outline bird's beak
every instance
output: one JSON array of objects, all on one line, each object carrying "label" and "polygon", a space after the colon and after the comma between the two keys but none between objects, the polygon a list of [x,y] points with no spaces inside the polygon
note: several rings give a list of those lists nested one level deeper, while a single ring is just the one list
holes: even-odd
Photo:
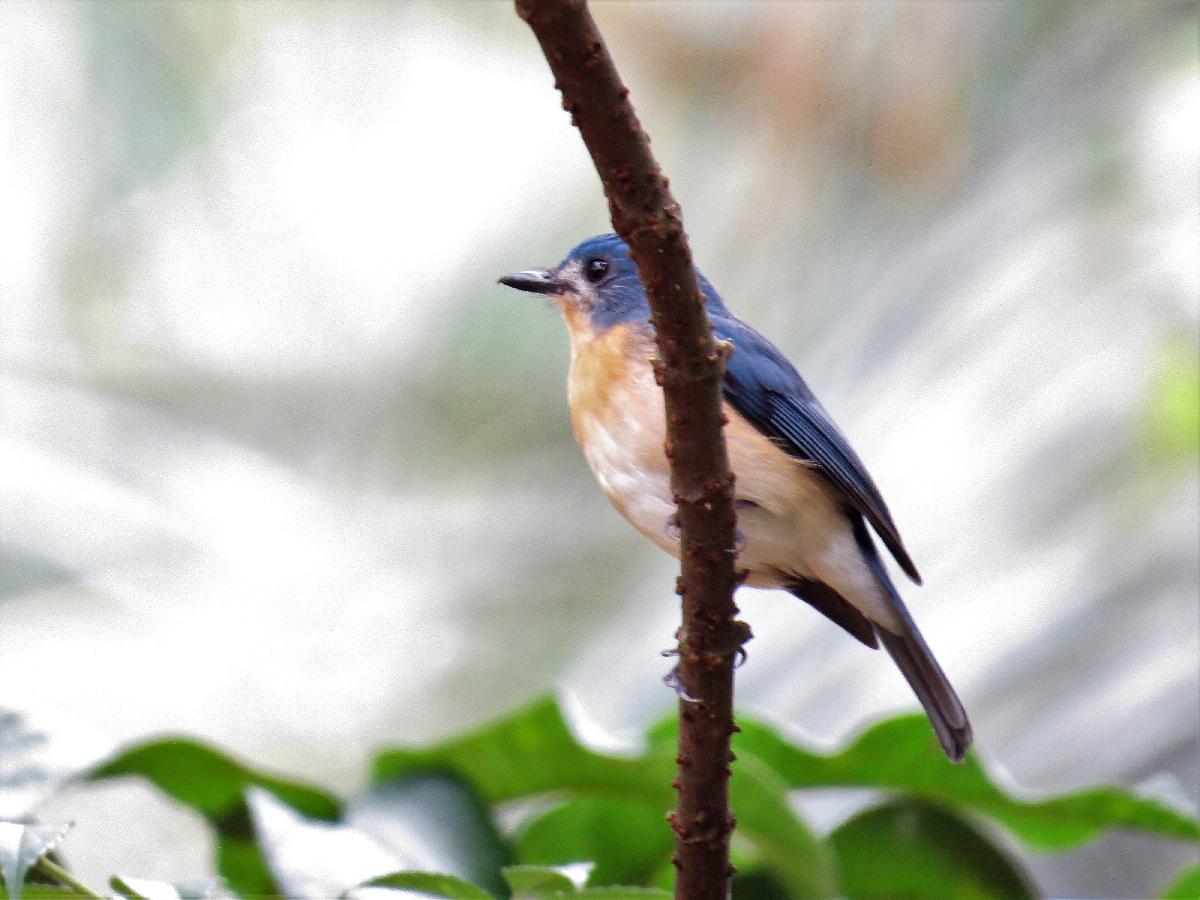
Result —
[{"label": "bird's beak", "polygon": [[522,291],[545,294],[553,294],[562,293],[565,289],[563,284],[554,279],[550,272],[546,270],[530,270],[504,276],[499,279],[499,283]]}]

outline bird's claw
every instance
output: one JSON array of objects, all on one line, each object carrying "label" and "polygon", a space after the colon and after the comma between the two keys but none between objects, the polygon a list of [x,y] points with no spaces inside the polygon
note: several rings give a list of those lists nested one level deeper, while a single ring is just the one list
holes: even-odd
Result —
[{"label": "bird's claw", "polygon": [[700,699],[694,697],[689,694],[679,678],[676,670],[673,669],[665,675],[663,679],[664,684],[673,689],[682,701],[689,703],[699,703]]},{"label": "bird's claw", "polygon": [[664,531],[669,540],[673,542],[678,542],[681,538],[681,525],[677,512],[671,515],[667,520],[664,527]]}]

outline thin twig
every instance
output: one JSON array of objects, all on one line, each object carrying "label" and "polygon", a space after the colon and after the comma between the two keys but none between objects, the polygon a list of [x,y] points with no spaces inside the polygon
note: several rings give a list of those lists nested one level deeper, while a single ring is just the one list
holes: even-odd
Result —
[{"label": "thin twig", "polygon": [[71,894],[100,900],[104,896],[94,892],[81,882],[76,879],[70,872],[53,862],[48,856],[42,856],[29,868],[58,885],[67,889]]},{"label": "thin twig", "polygon": [[736,526],[732,478],[722,429],[721,384],[727,347],[713,340],[678,206],[656,161],[607,48],[583,0],[515,0],[518,13],[534,31],[562,94],[563,105],[580,131],[603,184],[615,230],[629,246],[648,296],[658,344],[657,374],[666,399],[667,445],[681,534],[681,574],[677,586],[683,608],[677,675],[681,698],[677,808],[669,817],[676,836],[676,898],[723,900],[729,895],[729,837],[734,821],[728,806],[728,780],[730,776],[734,656],[749,635],[748,627],[736,620],[734,554]]}]

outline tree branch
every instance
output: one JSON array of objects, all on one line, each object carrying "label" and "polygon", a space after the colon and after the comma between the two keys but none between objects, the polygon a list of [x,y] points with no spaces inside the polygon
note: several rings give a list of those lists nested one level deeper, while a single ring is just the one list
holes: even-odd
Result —
[{"label": "tree branch", "polygon": [[516,0],[517,11],[537,37],[574,124],[578,126],[605,189],[614,228],[629,246],[648,296],[657,338],[656,374],[665,394],[668,454],[681,531],[681,574],[677,586],[683,610],[676,675],[681,690],[677,808],[669,817],[676,836],[676,898],[726,900],[731,869],[728,860],[729,836],[734,823],[728,804],[728,780],[730,776],[734,659],[750,630],[736,619],[734,553],[736,527],[732,476],[722,429],[721,384],[727,347],[713,339],[678,206],[655,159],[607,48],[583,0]]}]

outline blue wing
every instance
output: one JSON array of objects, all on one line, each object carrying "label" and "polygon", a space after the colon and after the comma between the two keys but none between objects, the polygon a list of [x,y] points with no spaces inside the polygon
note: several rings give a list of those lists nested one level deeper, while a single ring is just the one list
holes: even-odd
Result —
[{"label": "blue wing", "polygon": [[768,340],[721,308],[710,306],[709,312],[716,336],[734,344],[735,350],[728,361],[723,386],[724,397],[742,415],[761,432],[774,440],[791,455],[816,464],[829,480],[844,496],[851,507],[867,519],[905,572],[919,585],[921,578],[906,550],[882,496],[863,464],[827,413],[789,362]]}]

